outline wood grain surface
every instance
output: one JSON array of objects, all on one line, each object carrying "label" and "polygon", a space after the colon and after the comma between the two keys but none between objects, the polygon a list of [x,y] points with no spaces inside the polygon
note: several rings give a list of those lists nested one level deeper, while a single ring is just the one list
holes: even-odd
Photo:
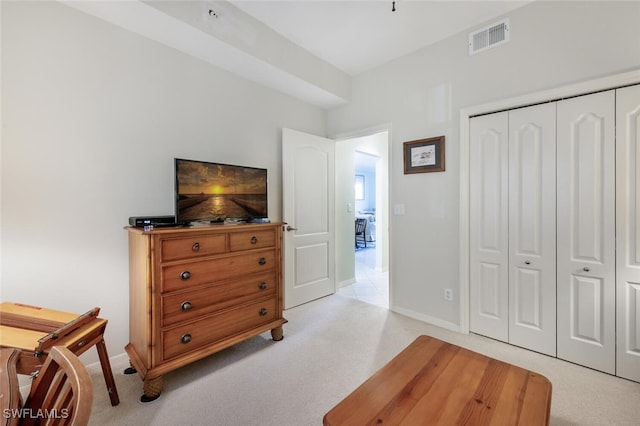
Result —
[{"label": "wood grain surface", "polygon": [[546,425],[549,421],[552,386],[546,377],[519,367],[482,355],[428,336],[421,336],[325,415],[324,426],[361,425],[440,425]]}]

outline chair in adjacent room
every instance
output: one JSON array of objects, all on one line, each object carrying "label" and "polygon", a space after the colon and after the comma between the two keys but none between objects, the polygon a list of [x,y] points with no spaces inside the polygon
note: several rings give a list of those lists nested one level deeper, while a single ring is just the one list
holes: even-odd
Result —
[{"label": "chair in adjacent room", "polygon": [[[22,425],[59,425],[86,426],[89,422],[93,401],[93,386],[91,378],[86,368],[76,355],[64,346],[53,346],[42,367],[33,381],[29,394],[20,412],[22,417],[17,424]],[[16,370],[10,366],[3,368],[3,373],[7,372],[14,375]],[[18,360],[16,356],[11,356],[12,361]],[[17,379],[12,379],[11,383],[17,383]],[[8,358],[3,357],[3,361]]]},{"label": "chair in adjacent room", "polygon": [[366,233],[367,219],[363,218],[355,218],[355,247],[357,250],[359,242],[363,243],[364,247],[367,248]]}]

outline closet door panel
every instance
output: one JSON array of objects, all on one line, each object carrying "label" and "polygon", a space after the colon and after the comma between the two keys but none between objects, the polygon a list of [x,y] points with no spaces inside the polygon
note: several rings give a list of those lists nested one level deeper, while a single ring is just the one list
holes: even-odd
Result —
[{"label": "closet door panel", "polygon": [[617,190],[616,210],[617,214],[617,273],[616,282],[617,304],[617,358],[616,375],[640,382],[640,85],[636,85],[616,90],[616,150]]},{"label": "closet door panel", "polygon": [[615,101],[614,90],[557,102],[557,167],[558,239],[557,252],[558,357],[613,374],[615,370],[615,144],[614,126]]},{"label": "closet door panel", "polygon": [[508,341],[508,205],[507,201],[508,179],[507,161],[508,157],[508,114],[504,112],[473,118],[470,124],[470,195],[470,331],[504,341]]},{"label": "closet door panel", "polygon": [[555,102],[516,110],[509,112],[509,300],[509,343],[550,355],[556,356],[556,233],[555,224],[556,202],[556,122],[556,109]]}]

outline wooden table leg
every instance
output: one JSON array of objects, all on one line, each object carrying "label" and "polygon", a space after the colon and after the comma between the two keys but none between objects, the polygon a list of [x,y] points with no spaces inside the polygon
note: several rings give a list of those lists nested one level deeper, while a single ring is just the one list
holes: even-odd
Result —
[{"label": "wooden table leg", "polygon": [[104,377],[112,406],[115,406],[119,404],[119,398],[109,359],[107,352],[106,346],[104,340],[100,340],[96,345],[96,347],[100,361]]}]

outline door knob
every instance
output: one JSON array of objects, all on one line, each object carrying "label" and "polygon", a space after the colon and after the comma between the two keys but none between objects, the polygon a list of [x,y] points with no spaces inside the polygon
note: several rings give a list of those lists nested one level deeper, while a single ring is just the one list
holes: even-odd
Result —
[{"label": "door knob", "polygon": [[288,226],[287,224],[286,231],[294,231],[298,229],[294,227],[291,227],[289,224]]}]

